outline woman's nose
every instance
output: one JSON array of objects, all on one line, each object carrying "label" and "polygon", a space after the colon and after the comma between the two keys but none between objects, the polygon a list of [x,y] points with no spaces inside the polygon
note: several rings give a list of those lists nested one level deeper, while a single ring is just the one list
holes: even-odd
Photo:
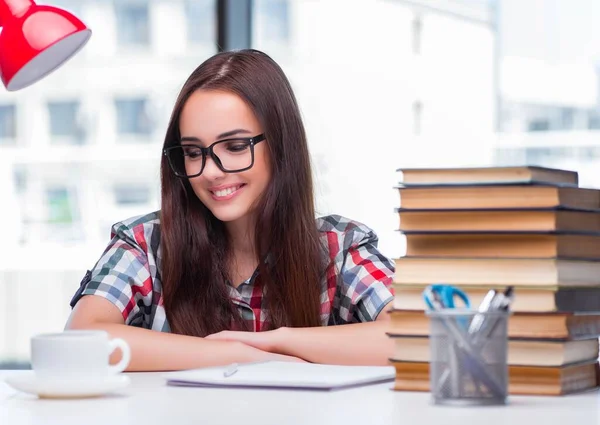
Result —
[{"label": "woman's nose", "polygon": [[226,173],[221,170],[214,159],[209,155],[206,159],[205,165],[202,174],[206,179],[212,180],[224,177]]}]

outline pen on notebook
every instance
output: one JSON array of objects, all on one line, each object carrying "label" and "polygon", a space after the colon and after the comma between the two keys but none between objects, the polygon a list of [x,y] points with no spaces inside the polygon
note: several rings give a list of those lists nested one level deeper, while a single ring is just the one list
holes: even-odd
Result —
[{"label": "pen on notebook", "polygon": [[234,363],[230,365],[224,370],[223,375],[226,378],[231,376],[235,374],[238,370],[238,364],[236,363]]}]

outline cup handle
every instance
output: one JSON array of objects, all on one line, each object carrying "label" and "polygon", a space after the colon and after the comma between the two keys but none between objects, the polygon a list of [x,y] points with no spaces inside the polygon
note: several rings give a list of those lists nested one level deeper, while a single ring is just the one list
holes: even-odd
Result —
[{"label": "cup handle", "polygon": [[124,371],[128,365],[130,361],[131,357],[130,348],[126,341],[120,338],[116,338],[109,341],[109,345],[110,349],[109,354],[111,354],[115,349],[120,348],[122,353],[122,357],[118,364],[109,366],[109,371],[113,374],[117,374]]}]

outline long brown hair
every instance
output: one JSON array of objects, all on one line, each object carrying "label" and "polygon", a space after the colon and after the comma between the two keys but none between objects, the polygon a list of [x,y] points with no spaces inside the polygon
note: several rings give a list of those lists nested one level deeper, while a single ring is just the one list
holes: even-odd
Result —
[{"label": "long brown hair", "polygon": [[[239,96],[250,106],[264,130],[272,174],[270,183],[256,206],[255,250],[259,261],[257,283],[262,286],[268,313],[267,320],[271,328],[286,326],[300,327],[320,325],[320,306],[321,284],[327,263],[315,222],[312,176],[306,135],[295,96],[283,71],[268,55],[255,50],[218,53],[200,65],[186,81],[178,97],[168,126],[164,143],[164,148],[180,143],[179,120],[184,105],[192,93],[199,89],[228,91]],[[225,227],[198,199],[187,180],[175,177],[164,155],[161,164],[161,241],[162,257],[161,276],[166,314],[173,333],[203,336],[236,326],[241,328],[245,326],[229,296],[227,285],[230,248]]]}]

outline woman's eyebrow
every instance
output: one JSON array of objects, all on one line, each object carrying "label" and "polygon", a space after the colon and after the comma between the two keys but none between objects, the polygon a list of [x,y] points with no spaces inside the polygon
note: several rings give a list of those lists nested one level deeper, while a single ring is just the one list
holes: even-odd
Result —
[{"label": "woman's eyebrow", "polygon": [[[218,135],[216,139],[221,139],[239,134],[250,134],[252,133],[248,130],[244,129],[237,129],[229,131],[228,131]],[[200,138],[194,137],[182,137],[179,142],[196,142],[200,143],[202,142]]]},{"label": "woman's eyebrow", "polygon": [[248,134],[252,133],[248,130],[244,129],[236,129],[221,134],[217,136],[217,139],[220,139],[232,136],[239,134]]},{"label": "woman's eyebrow", "polygon": [[180,142],[199,142],[200,144],[201,140],[199,138],[193,137],[182,137],[180,140]]}]

